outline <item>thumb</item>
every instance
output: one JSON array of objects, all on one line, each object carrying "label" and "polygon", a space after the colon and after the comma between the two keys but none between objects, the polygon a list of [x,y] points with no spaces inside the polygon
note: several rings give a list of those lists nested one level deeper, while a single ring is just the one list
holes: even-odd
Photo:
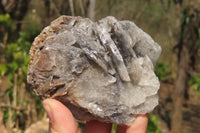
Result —
[{"label": "thumb", "polygon": [[65,107],[62,103],[54,99],[47,99],[43,101],[43,105],[46,112],[50,120],[49,125],[50,125],[49,132],[52,133],[77,133],[78,131],[76,123],[74,118],[72,114],[69,109]]}]

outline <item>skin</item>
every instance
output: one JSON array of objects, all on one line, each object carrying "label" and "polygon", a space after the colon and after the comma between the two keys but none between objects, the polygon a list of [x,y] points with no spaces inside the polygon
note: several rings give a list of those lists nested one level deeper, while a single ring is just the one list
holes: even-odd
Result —
[{"label": "skin", "polygon": [[[43,101],[43,104],[46,112],[48,116],[50,121],[49,124],[49,132],[52,133],[78,133],[78,130],[76,122],[72,114],[69,109],[60,102],[54,99],[47,99]],[[148,120],[148,116],[147,114],[145,115],[138,115],[135,120],[132,124],[131,126],[118,125],[117,132],[118,133],[145,133],[147,128]],[[109,133],[111,132],[112,124],[99,122],[100,121],[90,121],[86,123],[86,125],[84,133]]]}]

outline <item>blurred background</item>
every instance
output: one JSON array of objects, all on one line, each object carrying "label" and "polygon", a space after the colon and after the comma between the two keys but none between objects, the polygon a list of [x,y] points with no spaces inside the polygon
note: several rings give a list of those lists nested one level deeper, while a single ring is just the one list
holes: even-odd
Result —
[{"label": "blurred background", "polygon": [[[142,29],[153,37],[153,39],[161,45],[163,50],[160,58],[156,66],[155,71],[161,82],[161,87],[159,91],[160,103],[158,107],[149,115],[148,133],[200,133],[200,0],[0,0],[0,133],[43,133],[47,131],[48,127],[48,120],[40,100],[34,94],[27,85],[26,80],[27,68],[29,60],[29,50],[34,39],[41,31],[45,26],[49,25],[51,21],[62,15],[67,15],[88,17],[94,21],[110,15],[114,16],[120,20],[130,20],[135,22]],[[114,125],[113,133],[116,127]]]}]

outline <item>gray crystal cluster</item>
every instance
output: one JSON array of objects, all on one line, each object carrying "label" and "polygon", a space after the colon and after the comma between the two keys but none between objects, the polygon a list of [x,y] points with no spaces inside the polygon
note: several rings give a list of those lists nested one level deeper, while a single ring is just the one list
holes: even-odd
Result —
[{"label": "gray crystal cluster", "polygon": [[28,70],[28,82],[37,95],[42,99],[49,98],[53,98],[57,99],[67,106],[72,112],[75,117],[80,120],[89,120],[96,119],[102,121],[128,125],[133,122],[137,114],[144,114],[153,110],[158,104],[158,97],[157,92],[159,88],[159,81],[154,72],[154,67],[161,53],[161,47],[146,33],[139,28],[131,21],[120,21],[115,18],[110,16],[94,22],[87,18],[66,16],[62,16],[52,22],[51,25],[45,28],[38,37],[36,37],[32,45],[30,52],[31,57]]}]

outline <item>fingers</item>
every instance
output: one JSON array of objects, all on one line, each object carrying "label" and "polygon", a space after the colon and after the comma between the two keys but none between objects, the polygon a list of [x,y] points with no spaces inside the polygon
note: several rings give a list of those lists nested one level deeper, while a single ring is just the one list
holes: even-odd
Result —
[{"label": "fingers", "polygon": [[[43,103],[44,107],[50,120],[50,133],[77,133],[78,131],[76,123],[74,118],[72,114],[63,104],[56,100],[52,99],[47,99],[43,101]],[[146,131],[147,126],[148,122],[148,116],[147,114],[145,115],[138,115],[133,123],[130,127],[125,126],[121,126],[119,125],[117,129],[117,133],[145,133]],[[111,132],[112,124],[97,122],[99,121],[91,121],[86,124],[85,131],[84,133],[109,133]]]},{"label": "fingers", "polygon": [[78,131],[76,123],[74,118],[72,114],[63,104],[56,100],[52,99],[47,99],[43,101],[43,104],[46,112],[50,120],[50,133],[77,133]]},{"label": "fingers", "polygon": [[112,124],[107,123],[103,123],[98,121],[92,120],[94,121],[87,122],[86,125],[84,133],[110,133],[111,132]]},{"label": "fingers", "polygon": [[121,126],[119,125],[117,129],[117,133],[146,133],[146,131],[148,123],[148,114],[144,115],[137,115],[135,120],[132,125],[128,127],[129,126]]}]

